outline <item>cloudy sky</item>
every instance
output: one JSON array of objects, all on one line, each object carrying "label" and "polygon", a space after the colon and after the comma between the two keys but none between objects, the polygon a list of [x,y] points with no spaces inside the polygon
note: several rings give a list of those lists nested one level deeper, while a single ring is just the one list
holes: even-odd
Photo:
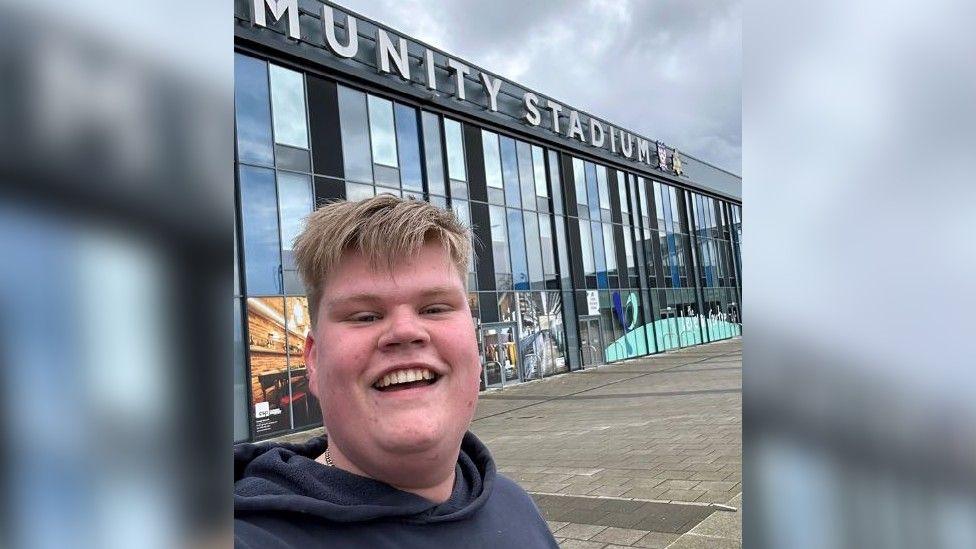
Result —
[{"label": "cloudy sky", "polygon": [[563,102],[665,143],[736,174],[741,174],[741,0],[474,0],[336,0],[341,5]]}]

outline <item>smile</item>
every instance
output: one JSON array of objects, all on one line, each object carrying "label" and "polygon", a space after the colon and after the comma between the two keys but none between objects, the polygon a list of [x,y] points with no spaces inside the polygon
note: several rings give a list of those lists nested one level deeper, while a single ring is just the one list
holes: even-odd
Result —
[{"label": "smile", "polygon": [[373,388],[383,392],[403,390],[408,389],[427,386],[434,384],[441,376],[426,368],[411,368],[393,371],[386,374],[373,384]]}]

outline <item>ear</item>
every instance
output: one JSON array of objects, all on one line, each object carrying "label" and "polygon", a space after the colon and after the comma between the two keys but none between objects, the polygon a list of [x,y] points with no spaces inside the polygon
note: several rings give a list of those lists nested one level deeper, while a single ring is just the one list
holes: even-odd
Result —
[{"label": "ear", "polygon": [[307,370],[309,391],[317,398],[321,398],[318,393],[319,381],[319,365],[317,361],[317,349],[313,335],[313,331],[310,329],[306,336],[304,348],[303,352],[303,356]]}]

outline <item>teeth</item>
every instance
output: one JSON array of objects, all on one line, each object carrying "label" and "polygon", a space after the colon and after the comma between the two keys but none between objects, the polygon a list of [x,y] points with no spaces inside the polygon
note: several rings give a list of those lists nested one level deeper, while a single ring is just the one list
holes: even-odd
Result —
[{"label": "teeth", "polygon": [[422,380],[429,380],[434,378],[435,374],[431,371],[425,368],[417,368],[413,369],[399,370],[387,374],[374,384],[374,387],[381,388],[396,384],[407,383]]}]

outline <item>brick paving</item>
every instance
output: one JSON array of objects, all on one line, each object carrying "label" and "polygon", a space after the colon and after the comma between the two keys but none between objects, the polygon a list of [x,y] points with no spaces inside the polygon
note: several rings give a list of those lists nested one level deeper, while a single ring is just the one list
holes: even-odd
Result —
[{"label": "brick paving", "polygon": [[[611,549],[617,547],[666,548],[676,549],[741,547],[741,374],[741,338],[728,340],[557,376],[483,393],[471,428],[490,448],[500,471],[515,480],[533,496],[562,548]],[[287,436],[279,440],[305,440],[320,430]]]},{"label": "brick paving", "polygon": [[741,428],[741,339],[730,340],[618,363],[483,393],[472,430],[490,447],[500,471],[517,481],[534,497],[562,548],[609,549],[616,547],[666,548],[699,547],[741,547]]}]

